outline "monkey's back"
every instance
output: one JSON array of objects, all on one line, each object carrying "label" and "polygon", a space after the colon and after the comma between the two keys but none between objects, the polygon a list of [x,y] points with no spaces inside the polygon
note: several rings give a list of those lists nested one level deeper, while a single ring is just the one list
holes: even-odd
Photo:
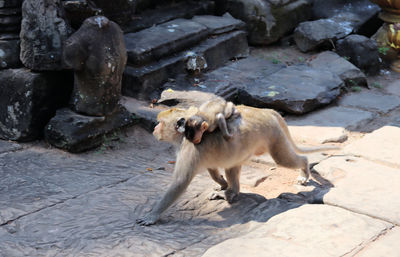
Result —
[{"label": "monkey's back", "polygon": [[220,131],[215,131],[204,136],[202,142],[198,145],[193,145],[197,150],[202,161],[201,166],[219,168],[230,168],[234,166],[240,165],[254,155],[258,155],[264,153],[269,152],[270,148],[275,142],[275,140],[286,140],[286,134],[280,123],[279,119],[280,115],[273,110],[256,108],[241,105],[236,107],[241,114],[240,120],[235,124],[231,124],[236,121],[228,121],[228,125],[233,134],[232,140],[225,140]]}]

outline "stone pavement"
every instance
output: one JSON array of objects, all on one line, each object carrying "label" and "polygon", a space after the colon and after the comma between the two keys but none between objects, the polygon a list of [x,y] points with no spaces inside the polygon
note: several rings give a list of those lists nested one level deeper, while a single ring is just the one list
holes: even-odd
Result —
[{"label": "stone pavement", "polygon": [[297,143],[314,145],[326,141],[341,142],[342,150],[331,153],[309,155],[314,170],[313,178],[306,187],[294,184],[298,172],[276,166],[267,156],[254,158],[242,169],[242,193],[238,202],[230,205],[223,200],[210,201],[207,197],[216,185],[205,173],[197,176],[182,197],[163,214],[159,223],[149,227],[137,226],[134,221],[149,211],[153,203],[164,191],[171,179],[175,151],[170,145],[158,142],[143,128],[135,126],[109,138],[101,148],[79,155],[70,154],[50,147],[41,141],[22,145],[0,140],[0,256],[238,256],[400,256],[400,130],[400,87],[398,74],[389,79],[381,81],[382,89],[375,88],[345,95],[334,104],[304,116],[285,116]]}]

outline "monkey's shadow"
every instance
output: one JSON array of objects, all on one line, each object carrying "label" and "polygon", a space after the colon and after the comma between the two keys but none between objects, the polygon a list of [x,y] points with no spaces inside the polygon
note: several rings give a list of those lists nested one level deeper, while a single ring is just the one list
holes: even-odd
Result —
[{"label": "monkey's shadow", "polygon": [[[266,222],[274,216],[292,209],[294,209],[306,204],[323,204],[323,197],[334,185],[328,180],[324,178],[314,170],[312,170],[312,177],[306,186],[314,186],[314,189],[310,191],[301,191],[297,193],[281,193],[278,197],[269,199],[259,194],[253,193],[240,193],[235,202],[216,212],[221,219],[216,220],[212,220],[200,217],[196,217],[191,220],[199,224],[204,222],[219,228],[228,227],[237,224],[244,224],[251,221],[262,222]],[[220,200],[207,200],[210,201],[226,201],[222,199]]]}]

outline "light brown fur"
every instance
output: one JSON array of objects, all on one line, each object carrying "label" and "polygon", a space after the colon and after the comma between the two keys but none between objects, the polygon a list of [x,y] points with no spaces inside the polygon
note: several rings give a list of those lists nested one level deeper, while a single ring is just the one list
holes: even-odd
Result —
[{"label": "light brown fur", "polygon": [[[302,184],[306,183],[310,176],[310,174],[307,157],[298,155],[297,152],[304,153],[326,150],[338,149],[334,147],[317,147],[305,149],[301,149],[296,146],[290,136],[286,123],[280,114],[270,109],[262,109],[245,106],[236,106],[241,115],[240,117],[227,123],[234,135],[232,139],[228,141],[223,139],[222,134],[218,131],[206,135],[203,139],[201,144],[193,144],[180,135],[171,130],[154,130],[155,137],[158,133],[175,134],[167,139],[177,140],[170,143],[177,143],[181,142],[178,153],[172,183],[163,197],[155,206],[150,213],[143,218],[136,221],[143,225],[150,225],[155,223],[163,211],[173,203],[187,187],[195,175],[202,170],[208,168],[209,171],[213,178],[221,178],[218,172],[217,168],[226,168],[225,173],[227,180],[228,187],[225,193],[226,200],[231,203],[239,193],[240,189],[239,178],[242,164],[255,154],[269,153],[277,164],[290,168],[296,169],[297,168],[301,169],[300,175],[298,181]],[[177,118],[181,117],[182,111],[173,111],[166,113],[160,114],[160,123],[174,122]],[[164,129],[169,126],[163,126]]]},{"label": "light brown fur", "polygon": [[236,117],[240,115],[235,106],[232,102],[228,102],[221,97],[216,96],[212,99],[202,104],[199,108],[198,112],[193,116],[188,119],[186,123],[186,129],[190,129],[194,131],[194,138],[187,138],[192,142],[196,144],[201,143],[202,136],[205,131],[212,132],[218,127],[226,140],[232,139],[232,135],[229,131],[226,123],[226,119]]}]

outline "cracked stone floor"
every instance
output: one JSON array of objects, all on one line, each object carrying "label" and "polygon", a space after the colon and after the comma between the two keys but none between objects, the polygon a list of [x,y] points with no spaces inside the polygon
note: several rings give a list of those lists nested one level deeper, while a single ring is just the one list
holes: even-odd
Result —
[{"label": "cracked stone floor", "polygon": [[157,142],[152,135],[137,125],[123,131],[99,148],[83,154],[70,154],[51,147],[42,141],[22,144],[0,140],[0,256],[251,256],[400,256],[400,138],[400,75],[390,72],[369,80],[383,86],[350,93],[325,108],[300,117],[285,116],[294,138],[300,145],[316,145],[328,141],[340,142],[342,150],[308,155],[313,169],[313,177],[307,186],[298,186],[294,182],[299,172],[276,166],[268,156],[255,157],[244,166],[241,178],[241,197],[232,206],[223,200],[208,200],[216,185],[205,173],[198,175],[180,199],[163,214],[159,223],[149,227],[137,226],[134,221],[149,211],[152,205],[164,191],[171,180],[175,157],[174,149],[169,144]]}]

